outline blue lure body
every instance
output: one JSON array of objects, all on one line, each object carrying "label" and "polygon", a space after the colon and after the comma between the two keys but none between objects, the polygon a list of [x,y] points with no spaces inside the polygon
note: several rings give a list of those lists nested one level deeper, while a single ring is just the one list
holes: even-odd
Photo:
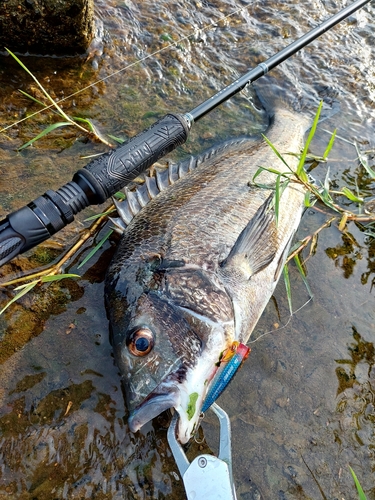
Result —
[{"label": "blue lure body", "polygon": [[216,373],[213,381],[205,399],[201,410],[202,413],[206,412],[222,393],[232,379],[244,360],[249,356],[250,348],[243,344],[239,344],[236,342],[231,350],[233,353],[228,361],[225,359],[229,356],[224,355],[220,365]]}]

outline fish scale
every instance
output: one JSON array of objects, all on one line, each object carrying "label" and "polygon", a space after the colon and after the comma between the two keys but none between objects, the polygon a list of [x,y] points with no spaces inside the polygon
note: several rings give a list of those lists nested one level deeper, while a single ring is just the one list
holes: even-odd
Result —
[{"label": "fish scale", "polygon": [[[257,178],[257,183],[271,186],[267,189],[254,185],[253,178],[259,167],[269,167],[283,172],[287,169],[264,140],[237,139],[191,160],[175,165],[157,177],[159,195],[153,191],[150,201],[132,217],[124,210],[123,235],[106,277],[106,302],[116,360],[123,376],[130,414],[129,425],[133,432],[167,408],[175,407],[179,414],[178,435],[181,443],[189,440],[197,425],[202,404],[216,370],[221,353],[235,341],[246,343],[274,290],[285,260],[291,240],[301,219],[304,195],[304,186],[291,182],[281,195],[277,225],[272,204],[276,175],[264,170]],[[302,115],[283,109],[277,109],[266,135],[281,154],[300,152],[309,120]],[[150,351],[138,351],[134,339],[141,338]],[[299,160],[294,156],[287,156],[290,169],[296,169]],[[142,200],[152,181],[148,180],[142,188]],[[122,208],[119,202],[118,210],[121,217]],[[138,194],[133,194],[132,205]]]}]

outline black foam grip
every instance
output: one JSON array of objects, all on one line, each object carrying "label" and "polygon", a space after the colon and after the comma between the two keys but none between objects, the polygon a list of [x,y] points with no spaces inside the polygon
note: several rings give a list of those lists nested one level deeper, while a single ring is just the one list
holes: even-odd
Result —
[{"label": "black foam grip", "polygon": [[185,119],[182,115],[168,114],[148,128],[116,149],[97,158],[76,173],[73,179],[85,192],[91,204],[103,203],[107,199],[121,189],[163,156],[185,142],[188,136],[189,128]]},{"label": "black foam grip", "polygon": [[145,131],[139,134],[120,147],[96,159],[75,174],[72,181],[62,187],[55,192],[50,190],[24,207],[8,215],[5,220],[0,222],[0,266],[20,253],[22,253],[47,239],[73,220],[75,214],[79,212],[89,205],[102,203],[135,178],[163,156],[185,142],[189,132],[189,125],[182,115],[168,114]]}]

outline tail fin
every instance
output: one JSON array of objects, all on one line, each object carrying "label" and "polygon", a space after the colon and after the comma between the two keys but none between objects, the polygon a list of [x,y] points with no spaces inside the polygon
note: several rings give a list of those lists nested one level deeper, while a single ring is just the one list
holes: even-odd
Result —
[{"label": "tail fin", "polygon": [[340,110],[340,105],[337,96],[337,91],[332,87],[315,86],[315,92],[309,95],[304,94],[293,86],[290,81],[285,80],[281,82],[274,77],[267,75],[254,83],[255,92],[261,106],[272,116],[277,108],[286,108],[299,113],[313,117],[315,114],[320,101],[323,100],[323,109],[321,115],[320,121],[330,118]]}]

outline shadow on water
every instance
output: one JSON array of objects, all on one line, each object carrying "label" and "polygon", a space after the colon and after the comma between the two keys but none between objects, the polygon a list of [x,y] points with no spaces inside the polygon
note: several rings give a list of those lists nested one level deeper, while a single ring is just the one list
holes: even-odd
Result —
[{"label": "shadow on water", "polygon": [[[284,286],[280,282],[254,333],[251,356],[219,402],[232,418],[234,476],[239,500],[351,499],[357,497],[348,466],[354,467],[369,500],[375,500],[374,369],[375,315],[374,311],[375,243],[370,230],[351,221],[341,233],[337,221],[319,235],[314,255],[303,254],[314,298],[290,319]],[[119,374],[114,364],[103,302],[104,274],[118,241],[111,237],[97,255],[80,270],[77,265],[108,229],[103,228],[97,237],[90,239],[65,271],[80,274],[80,280],[65,280],[35,288],[0,316],[0,499],[40,500],[84,498],[100,499],[184,499],[183,485],[165,438],[170,415],[162,414],[136,434],[129,433]],[[54,98],[63,98],[91,84],[95,85],[63,102],[64,110],[74,116],[90,117],[101,131],[125,138],[134,135],[167,111],[185,112],[338,10],[333,2],[302,2],[247,2],[243,0],[170,2],[126,2],[97,0],[98,35],[87,60],[71,61],[27,57],[23,59]],[[274,71],[271,89],[283,88],[283,98],[313,114],[321,97],[325,100],[324,111],[326,118],[313,141],[312,152],[324,151],[329,135],[323,130],[338,127],[338,138],[327,164],[321,164],[312,172],[318,181],[324,181],[329,166],[332,185],[338,190],[345,185],[362,193],[371,209],[375,184],[358,161],[354,140],[374,169],[374,7],[370,5]],[[0,135],[0,214],[5,215],[40,195],[69,181],[73,173],[89,161],[82,156],[103,152],[107,147],[91,141],[71,127],[58,130],[32,147],[17,153],[16,149],[57,118],[47,111],[10,128]],[[265,128],[265,119],[253,110],[254,92],[248,89],[197,124],[188,143],[173,155],[174,159],[202,150],[228,137],[256,133]],[[2,128],[39,110],[39,105],[18,93],[19,88],[41,99],[37,86],[8,57],[0,60],[0,114]],[[2,281],[24,271],[48,265],[64,253],[88,224],[84,219],[105,207],[92,207],[46,244],[0,269]],[[332,214],[319,206],[306,210],[297,235],[300,239],[318,229]],[[202,425],[207,444],[192,443],[188,456],[216,449],[217,421],[209,414]],[[293,309],[298,310],[309,298],[295,266],[290,265]],[[166,50],[99,83],[94,83],[161,48]],[[14,296],[9,289],[0,288],[0,308]],[[225,20],[227,13],[247,7]],[[173,48],[166,48],[171,41],[179,41]],[[194,32],[190,39],[179,39]]]}]

